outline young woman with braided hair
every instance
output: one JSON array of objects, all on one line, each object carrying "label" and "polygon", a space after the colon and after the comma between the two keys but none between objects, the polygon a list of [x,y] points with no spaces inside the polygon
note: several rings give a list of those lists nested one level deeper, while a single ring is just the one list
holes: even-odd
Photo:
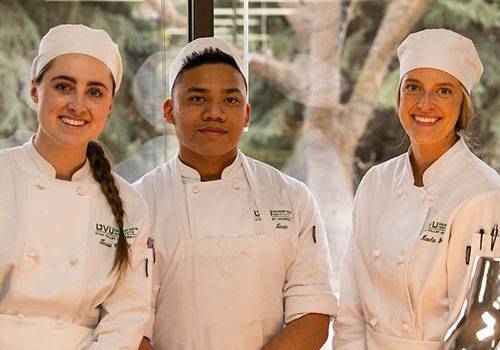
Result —
[{"label": "young woman with braided hair", "polygon": [[137,349],[149,316],[151,280],[149,276],[151,256],[147,243],[147,211],[141,196],[125,181],[113,173],[102,147],[93,140],[103,131],[111,109],[114,96],[120,85],[122,74],[122,63],[118,48],[106,32],[81,25],[61,25],[51,29],[41,40],[39,51],[33,62],[31,96],[37,105],[39,124],[37,134],[23,146],[0,151],[0,242],[0,349],[78,350]]}]

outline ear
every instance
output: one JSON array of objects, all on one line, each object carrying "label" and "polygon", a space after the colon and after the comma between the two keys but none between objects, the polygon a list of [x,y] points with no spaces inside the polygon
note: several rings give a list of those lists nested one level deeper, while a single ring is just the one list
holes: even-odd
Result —
[{"label": "ear", "polygon": [[245,127],[249,127],[250,121],[250,117],[251,109],[250,104],[247,103],[245,109]]},{"label": "ear", "polygon": [[172,99],[168,99],[164,102],[163,106],[164,118],[166,122],[170,124],[175,125],[174,115],[173,114],[173,110],[174,108]]},{"label": "ear", "polygon": [[34,103],[38,103],[37,85],[32,79],[31,83],[30,94],[31,98]]}]

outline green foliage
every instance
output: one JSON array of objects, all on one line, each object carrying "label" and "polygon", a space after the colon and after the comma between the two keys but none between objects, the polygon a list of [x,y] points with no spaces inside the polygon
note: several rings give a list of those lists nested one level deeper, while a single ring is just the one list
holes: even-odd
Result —
[{"label": "green foliage", "polygon": [[161,50],[161,44],[159,22],[149,19],[135,18],[132,14],[137,4],[120,2],[48,2],[40,0],[30,1],[0,1],[0,82],[4,88],[0,94],[0,138],[7,138],[17,129],[28,129],[36,132],[36,115],[29,97],[31,60],[36,54],[40,38],[53,26],[64,23],[81,23],[106,30],[120,47],[125,69],[121,88],[114,101],[114,106],[105,132],[101,135],[101,139],[110,149],[116,162],[133,154],[144,141],[156,135],[146,123],[138,123],[148,129],[147,136],[137,129],[136,121],[141,118],[135,112],[131,90],[131,83],[136,71],[149,55]]}]

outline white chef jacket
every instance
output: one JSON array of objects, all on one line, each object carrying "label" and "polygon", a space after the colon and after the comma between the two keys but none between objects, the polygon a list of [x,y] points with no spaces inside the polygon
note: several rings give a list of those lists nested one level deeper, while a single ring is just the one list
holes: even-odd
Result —
[{"label": "white chef jacket", "polygon": [[[308,313],[335,314],[337,301],[332,289],[332,278],[326,236],[318,208],[306,186],[267,165],[247,157],[240,152],[235,161],[224,170],[220,180],[201,182],[199,174],[176,158],[150,172],[134,185],[144,195],[150,211],[152,234],[155,241],[156,259],[154,266],[154,307],[156,316],[147,336],[153,339],[156,350],[214,350],[233,349],[258,350],[287,323]],[[205,267],[196,265],[196,260],[185,264],[180,274],[174,274],[179,268],[179,253],[190,239],[201,243],[190,253],[210,267],[214,260],[222,263],[200,276],[199,271]],[[246,255],[250,258],[257,256],[257,271],[249,271],[249,266],[234,264],[238,258]],[[180,208],[185,209],[188,219],[184,226],[175,211]],[[261,223],[267,221],[271,223],[269,235],[262,234]],[[260,288],[258,292],[245,290],[246,286],[256,286]],[[182,192],[176,192],[175,177]],[[263,199],[260,209],[257,198]],[[258,190],[253,190],[253,184],[257,184]],[[190,237],[182,231],[190,231]]]},{"label": "white chef jacket", "polygon": [[366,349],[373,350],[384,349],[427,350],[438,349],[452,309],[458,301],[456,296],[468,279],[465,274],[467,250],[472,234],[456,242],[454,248],[449,248],[449,232],[445,230],[451,214],[461,202],[478,194],[500,188],[500,178],[496,172],[471,153],[463,141],[459,140],[426,170],[423,176],[424,187],[415,186],[408,152],[372,168],[364,177],[356,193],[353,220],[353,230],[343,266],[341,278],[340,309],[335,323],[336,335],[334,340],[335,350]]},{"label": "white chef jacket", "polygon": [[146,322],[149,318],[151,278],[146,276],[147,257],[152,258],[152,250],[147,248],[147,210],[144,202],[138,193],[120,177],[115,176],[125,208],[124,229],[130,247],[131,261],[125,275],[120,280],[112,270],[118,231],[112,212],[97,182],[93,179],[88,161],[73,175],[72,182],[55,179],[55,169],[36,151],[31,140],[20,147],[0,151],[0,243],[0,349],[5,350],[98,350],[125,349],[136,350],[142,338]]}]

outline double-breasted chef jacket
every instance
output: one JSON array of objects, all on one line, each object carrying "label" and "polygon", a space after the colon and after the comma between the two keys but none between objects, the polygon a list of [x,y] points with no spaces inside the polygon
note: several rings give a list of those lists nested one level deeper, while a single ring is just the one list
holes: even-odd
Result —
[{"label": "double-breasted chef jacket", "polygon": [[156,254],[154,269],[154,314],[148,336],[152,337],[156,350],[215,350],[234,349],[259,350],[287,323],[309,313],[333,315],[336,311],[337,301],[331,286],[331,269],[325,231],[318,209],[310,193],[302,183],[283,174],[271,167],[239,153],[234,162],[223,171],[220,180],[201,182],[198,172],[184,164],[177,157],[152,171],[135,184],[144,196],[149,207]]},{"label": "double-breasted chef jacket", "polygon": [[146,322],[149,318],[151,289],[151,278],[146,275],[147,259],[152,260],[152,250],[147,248],[147,209],[141,196],[121,178],[115,175],[126,214],[124,220],[124,231],[130,246],[131,259],[125,275],[120,278],[112,270],[118,233],[113,214],[97,182],[93,179],[88,161],[73,176],[71,182],[55,179],[55,169],[36,151],[31,140],[22,146],[0,152],[0,243],[0,349],[5,350],[98,350],[125,349],[136,350],[142,338]]},{"label": "double-breasted chef jacket", "polygon": [[415,186],[408,152],[370,169],[362,181],[356,193],[353,220],[353,231],[345,258],[341,277],[340,308],[335,324],[336,334],[334,341],[335,349],[342,350],[352,349],[387,350],[393,349],[418,350],[431,350],[439,348],[455,304],[463,302],[456,297],[466,284],[472,231],[465,236],[450,238],[447,224],[451,214],[465,199],[500,188],[500,177],[495,171],[470,152],[463,140],[459,140],[426,170],[423,176],[424,187]]}]

